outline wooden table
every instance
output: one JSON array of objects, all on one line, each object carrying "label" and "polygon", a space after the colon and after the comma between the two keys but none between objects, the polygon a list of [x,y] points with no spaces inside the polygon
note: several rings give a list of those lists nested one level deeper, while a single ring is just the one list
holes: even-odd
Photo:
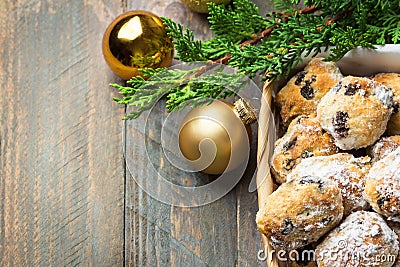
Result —
[{"label": "wooden table", "polygon": [[[112,82],[123,83],[110,70],[103,60],[101,49],[101,39],[108,24],[118,15],[128,10],[139,9],[148,10],[160,16],[170,17],[192,29],[200,40],[211,36],[206,16],[190,12],[179,0],[112,0],[108,1],[88,0],[0,0],[0,119],[0,266],[252,266],[264,266],[257,258],[258,251],[263,248],[260,233],[256,230],[255,215],[258,209],[256,192],[248,193],[248,185],[255,168],[255,148],[254,143],[248,173],[230,193],[213,203],[195,208],[181,208],[164,204],[149,196],[135,183],[135,176],[145,179],[149,172],[145,163],[144,140],[149,137],[138,129],[144,122],[143,118],[134,121],[128,131],[121,120],[126,109],[111,100],[118,93],[107,85]],[[122,149],[127,146],[134,146],[136,164],[128,172]],[[129,143],[121,141],[125,130],[134,135],[137,142]],[[259,0],[263,4],[261,12],[265,13],[271,5]],[[162,122],[156,121],[153,126],[156,131]]]}]

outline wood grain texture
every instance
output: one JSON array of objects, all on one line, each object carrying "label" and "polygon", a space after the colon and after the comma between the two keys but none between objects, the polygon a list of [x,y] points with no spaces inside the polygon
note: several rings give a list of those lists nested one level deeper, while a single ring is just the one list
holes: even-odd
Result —
[{"label": "wood grain texture", "polygon": [[120,1],[77,1],[3,0],[0,5],[0,59],[0,82],[1,86],[0,99],[0,173],[0,266],[107,266],[123,264],[123,216],[124,168],[121,150],[122,123],[119,119],[125,110],[116,106],[111,100],[114,94],[106,85],[114,78],[107,69],[102,58],[100,45],[103,32],[110,19],[121,11]]},{"label": "wood grain texture", "polygon": [[[146,181],[152,174],[146,153],[148,148],[154,166],[169,173],[172,182],[188,186],[204,184],[212,178],[199,174],[182,175],[168,164],[160,151],[160,135],[165,107],[161,102],[155,109],[156,116],[141,118],[126,125],[120,120],[126,110],[112,101],[117,91],[107,86],[111,82],[123,83],[106,66],[101,53],[101,39],[108,24],[122,12],[134,9],[144,9],[159,15],[170,17],[193,30],[197,39],[208,39],[211,35],[206,16],[189,11],[179,0],[73,0],[1,0],[0,5],[0,254],[0,266],[263,266],[257,259],[257,251],[262,248],[261,239],[254,222],[257,205],[256,192],[248,193],[248,185],[255,170],[256,142],[252,144],[252,158],[247,173],[236,187],[224,197],[210,204],[195,208],[180,208],[161,203],[140,188],[135,180]],[[132,162],[127,170],[124,164],[123,148],[130,148]],[[257,0],[265,14],[269,6],[263,0]],[[141,127],[146,121],[148,126],[145,133]],[[122,142],[123,133],[131,137]]]},{"label": "wood grain texture", "polygon": [[[154,165],[159,170],[175,178],[173,182],[187,185],[200,184],[209,178],[203,175],[193,175],[183,178],[171,167],[166,163],[166,159],[162,157],[160,134],[165,115],[163,102],[156,107],[155,113],[159,116],[150,116],[148,120],[142,117],[137,120],[127,123],[126,134],[126,147],[129,152],[128,169],[126,179],[126,239],[125,244],[126,266],[265,266],[265,262],[259,261],[257,257],[258,250],[263,249],[262,240],[255,223],[255,215],[258,209],[256,192],[250,193],[248,187],[256,168],[256,137],[252,145],[252,153],[249,167],[241,181],[234,189],[221,199],[205,206],[193,208],[184,208],[174,207],[160,202],[143,191],[137,183],[138,179],[142,183],[151,176],[150,165]],[[206,15],[193,13],[189,10],[178,0],[158,1],[136,1],[128,1],[127,9],[142,9],[151,11],[156,14],[169,17],[189,28],[193,31],[197,39],[206,39],[211,37]],[[150,134],[143,133],[142,124],[150,125]],[[258,1],[263,8],[262,12],[266,12],[270,6],[265,7],[265,1]],[[152,164],[147,160],[147,152],[156,156],[150,156]],[[257,127],[253,128],[253,134],[257,133]],[[146,141],[148,145],[148,151],[145,145]]]},{"label": "wood grain texture", "polygon": [[[147,121],[143,118],[133,122],[128,122],[126,131],[128,136],[126,145],[131,159],[127,161],[130,173],[128,171],[127,178],[126,201],[127,205],[126,214],[126,266],[223,266],[234,266],[236,259],[236,197],[233,191],[221,199],[208,205],[195,208],[181,208],[162,203],[158,199],[163,192],[150,196],[138,186],[137,181],[142,184],[146,183],[146,179],[153,177],[152,164],[157,168],[162,168],[165,177],[174,177],[172,182],[189,186],[202,183],[207,178],[202,175],[186,175],[165,163],[167,161],[162,156],[160,136],[165,105],[161,103],[156,108],[154,113],[159,115],[150,117]],[[150,134],[142,133],[141,123],[149,123],[152,130]],[[146,146],[148,150],[150,162],[146,153]]]},{"label": "wood grain texture", "polygon": [[[158,153],[161,141],[160,136],[165,107],[160,103],[155,114],[162,115],[150,117],[148,121],[143,118],[128,123],[127,135],[135,138],[127,138],[126,146],[130,148],[134,146],[131,155],[135,155],[131,168],[132,175],[127,174],[126,201],[127,205],[126,216],[126,247],[126,266],[235,266],[237,258],[236,244],[237,240],[236,223],[236,198],[234,190],[220,200],[205,206],[194,208],[180,208],[164,204],[151,197],[138,187],[134,179],[146,179],[150,173],[146,164],[147,160],[145,150],[144,143],[149,142],[150,153]],[[196,14],[186,9],[180,1],[136,1],[128,1],[128,9],[142,9],[151,11],[161,16],[167,16],[172,18],[193,30],[198,39],[210,38],[209,26],[205,15]],[[208,177],[192,175],[188,178],[175,178],[174,183],[190,185],[194,183],[200,183]],[[148,135],[140,131],[140,127],[144,122],[148,124],[151,131]],[[168,173],[168,177],[174,177],[174,168],[163,165],[164,172]],[[165,162],[159,154],[154,160],[157,169]]]}]

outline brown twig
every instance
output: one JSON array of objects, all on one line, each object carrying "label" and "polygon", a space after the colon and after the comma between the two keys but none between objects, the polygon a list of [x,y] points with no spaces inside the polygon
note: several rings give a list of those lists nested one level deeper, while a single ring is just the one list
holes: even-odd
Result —
[{"label": "brown twig", "polygon": [[291,13],[277,12],[273,12],[273,14],[276,14],[284,18],[290,17],[295,14],[311,14],[321,9],[320,7],[316,8],[315,5],[311,5],[311,6],[296,10]]},{"label": "brown twig", "polygon": [[314,4],[309,7],[304,8],[297,11],[295,11],[295,13],[300,14],[311,14],[321,9],[318,7],[317,9]]},{"label": "brown twig", "polygon": [[246,45],[254,45],[258,43],[261,40],[266,37],[270,35],[273,30],[279,26],[277,25],[275,25],[271,27],[262,31],[262,32],[258,34],[254,34],[252,38],[252,39],[244,41],[245,42],[241,43],[239,47],[241,48]]},{"label": "brown twig", "polygon": [[[264,38],[270,35],[273,30],[279,26],[275,25],[271,27],[266,29],[260,33],[258,34],[253,34],[252,39],[247,40],[241,43],[239,46],[240,50],[243,46],[248,45],[254,45]],[[227,55],[219,59],[212,61],[214,63],[224,64],[226,65],[231,57],[232,57],[232,54],[227,54]]]},{"label": "brown twig", "polygon": [[[278,27],[278,25],[275,25],[271,27],[264,30],[260,33],[258,34],[254,34],[251,39],[245,41],[239,45],[240,50],[243,46],[248,45],[254,45],[258,43],[261,40],[270,35],[272,31]],[[310,14],[315,12],[321,8],[316,8],[314,4],[309,7],[304,8],[293,12],[293,14],[284,14],[285,17],[291,16],[296,13],[299,14]],[[227,55],[219,59],[213,61],[213,63],[227,64],[229,60],[232,56],[232,54],[227,54]]]},{"label": "brown twig", "polygon": [[[215,66],[215,65],[220,64],[227,65],[230,59],[233,55],[232,54],[228,54],[223,57],[215,60],[210,61],[207,65],[202,67],[195,73],[191,75],[190,75],[189,79],[193,77],[198,77]],[[279,27],[278,25],[272,25],[274,26],[268,28],[257,34],[253,34],[251,39],[249,39],[241,43],[239,46],[240,49],[247,45],[255,45],[263,39],[271,34],[273,30]],[[285,13],[280,13],[281,16],[285,17],[289,17],[295,14],[310,14],[315,12],[321,8],[316,8],[314,4],[309,7],[305,7],[305,8],[294,11],[293,14]]]}]

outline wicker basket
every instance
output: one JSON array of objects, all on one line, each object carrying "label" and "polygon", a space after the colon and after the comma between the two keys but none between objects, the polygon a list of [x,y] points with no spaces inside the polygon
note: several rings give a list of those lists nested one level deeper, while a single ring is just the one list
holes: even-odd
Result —
[{"label": "wicker basket", "polygon": [[[270,129],[271,119],[270,115],[273,108],[273,104],[272,97],[274,89],[274,83],[270,82],[266,82],[263,87],[263,94],[264,100],[261,105],[259,119],[258,141],[257,160],[258,172],[257,170],[258,200],[258,204],[260,208],[266,197],[272,193],[274,189],[274,185],[270,171],[269,164],[269,160],[272,154],[270,147],[276,141],[271,138],[267,134]],[[266,236],[262,235],[262,239],[264,246],[264,251],[266,262],[268,267],[278,267],[279,263],[275,256],[271,254],[272,249]]]},{"label": "wicker basket", "polygon": [[[258,146],[257,157],[258,170],[257,174],[258,196],[259,208],[264,202],[266,197],[272,193],[274,189],[274,185],[272,177],[270,173],[269,161],[273,152],[272,148],[275,141],[267,131],[276,131],[277,127],[271,128],[271,123],[278,125],[277,120],[272,120],[271,111],[275,118],[278,118],[276,110],[273,103],[273,94],[287,81],[278,82],[268,82],[263,85],[263,94],[264,100],[261,104],[259,119]],[[338,63],[338,65],[344,75],[365,76],[369,76],[379,72],[393,72],[400,73],[400,45],[386,45],[377,47],[377,49],[372,49],[358,48],[351,51],[344,56]],[[290,266],[287,262],[282,262],[278,261],[268,240],[265,236],[262,236],[265,249],[264,250],[267,267]],[[303,62],[293,73],[299,72],[311,58],[305,58]],[[317,56],[325,56],[328,54],[324,53]],[[274,136],[278,135],[277,131]]]}]

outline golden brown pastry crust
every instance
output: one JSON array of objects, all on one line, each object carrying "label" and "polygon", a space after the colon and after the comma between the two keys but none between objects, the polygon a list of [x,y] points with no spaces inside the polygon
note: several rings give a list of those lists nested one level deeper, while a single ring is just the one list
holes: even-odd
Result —
[{"label": "golden brown pastry crust", "polygon": [[392,113],[393,107],[393,95],[391,89],[368,78],[361,77],[347,76],[341,80],[339,84],[323,97],[317,107],[317,118],[323,128],[334,137],[335,143],[340,149],[347,150],[363,148],[371,145],[377,141],[386,129],[387,123]]},{"label": "golden brown pastry crust", "polygon": [[338,184],[343,200],[344,212],[344,216],[348,215],[352,212],[359,210],[365,210],[370,207],[367,201],[364,199],[363,194],[365,183],[365,177],[371,165],[371,159],[368,157],[355,158],[352,154],[344,153],[339,153],[328,156],[320,156],[303,159],[287,177],[287,181],[300,177],[308,175],[317,176],[330,179]]},{"label": "golden brown pastry crust", "polygon": [[294,179],[287,183],[282,184],[279,188],[266,198],[265,202],[261,204],[261,209],[257,212],[256,220],[259,230],[269,238],[273,247],[288,250],[300,248],[316,241],[339,223],[343,215],[343,211],[342,198],[339,190],[337,184],[328,179],[310,176],[307,176]]},{"label": "golden brown pastry crust", "polygon": [[400,135],[396,135],[398,136],[393,136],[383,137],[371,147],[368,150],[369,155],[373,158],[374,161],[377,161],[388,155],[388,154],[392,152],[399,147],[400,147]]},{"label": "golden brown pastry crust", "polygon": [[390,153],[385,157],[374,163],[366,177],[365,182],[364,198],[367,200],[375,211],[385,216],[390,220],[400,220],[400,147]]},{"label": "golden brown pastry crust", "polygon": [[314,156],[331,155],[337,153],[338,149],[335,145],[332,136],[325,132],[313,115],[308,116],[302,115],[291,122],[284,136],[277,140],[272,158],[271,170],[277,183],[283,183],[286,181],[286,177],[296,165],[300,163],[302,159]]},{"label": "golden brown pastry crust", "polygon": [[396,73],[379,73],[375,75],[374,75],[373,79],[378,82],[381,83],[386,86],[391,88],[393,92],[393,101],[395,102],[394,107],[393,114],[390,119],[387,126],[386,134],[389,135],[400,135],[400,114],[399,110],[400,98],[400,74]]},{"label": "golden brown pastry crust", "polygon": [[319,267],[359,267],[366,266],[387,267],[392,266],[399,250],[397,236],[377,213],[364,211],[358,211],[348,216],[341,224],[328,234],[321,243],[317,246],[316,253],[317,262]]},{"label": "golden brown pastry crust", "polygon": [[[389,223],[400,219],[400,136],[380,137],[384,134],[400,131],[400,118],[394,120],[400,99],[400,74],[377,74],[372,78],[349,76],[344,78],[335,64],[322,62],[321,59],[313,59],[304,70],[296,75],[280,90],[275,99],[279,106],[284,126],[288,126],[285,134],[276,141],[271,164],[271,171],[277,183],[281,184],[260,206],[256,219],[258,228],[268,239],[275,250],[296,251],[318,248],[318,253],[325,249],[344,252],[332,261],[317,258],[318,266],[391,266],[399,252],[398,238],[381,216],[386,216]],[[345,256],[353,253],[374,256],[378,255],[392,256],[391,261],[375,262],[370,258],[367,262]],[[367,147],[373,161],[369,156],[357,158],[352,155],[350,150]],[[338,240],[344,240],[347,247],[338,247]],[[377,212],[363,211],[372,207]],[[297,266],[301,263],[293,261],[291,266]],[[346,220],[339,225],[342,218],[347,216]],[[334,80],[332,85],[326,85]]]},{"label": "golden brown pastry crust", "polygon": [[299,72],[287,82],[287,84],[276,94],[276,102],[281,109],[280,113],[282,118],[283,124],[287,126],[295,118],[300,115],[308,115],[316,113],[316,107],[320,100],[331,88],[337,84],[342,77],[340,70],[334,62],[325,62],[320,58],[313,58],[307,65],[304,70]]},{"label": "golden brown pastry crust", "polygon": [[[389,221],[387,220],[386,222],[388,225],[394,232],[397,236],[399,243],[400,241],[400,223],[398,222]],[[393,266],[391,267],[400,267],[400,248],[398,253],[397,258]]]}]

